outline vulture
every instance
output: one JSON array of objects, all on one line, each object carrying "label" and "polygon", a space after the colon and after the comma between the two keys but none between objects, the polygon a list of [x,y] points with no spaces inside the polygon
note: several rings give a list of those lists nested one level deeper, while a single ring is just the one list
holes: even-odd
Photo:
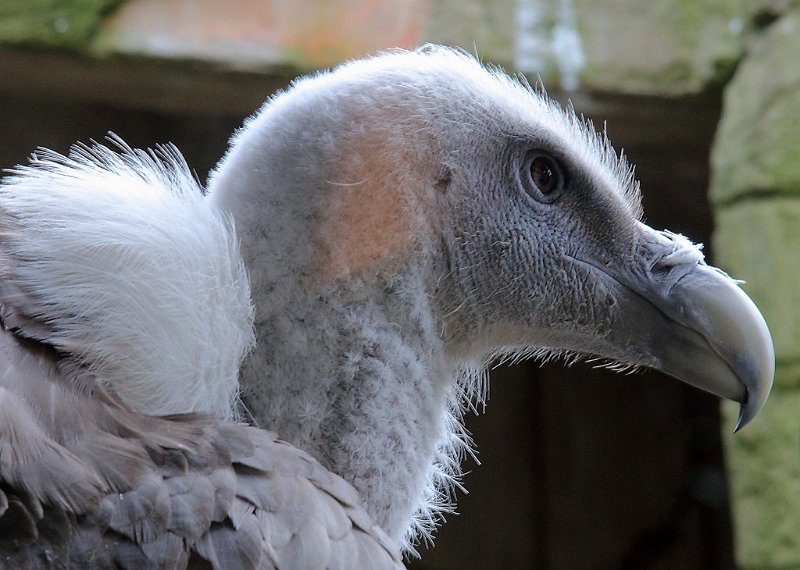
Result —
[{"label": "vulture", "polygon": [[452,48],[426,46],[415,51],[390,51],[304,78],[270,99],[237,132],[204,189],[174,146],[134,150],[113,134],[105,144],[75,145],[67,156],[43,149],[5,175],[0,192],[0,566],[8,568],[393,568],[431,533],[451,504],[461,459],[471,446],[461,415],[486,395],[485,365],[499,358],[594,358],[617,368],[651,367],[741,405],[737,430],[753,419],[768,397],[774,372],[774,352],[767,324],[735,280],[706,263],[699,247],[677,234],[643,224],[639,188],[629,164],[591,124],[524,82]]}]

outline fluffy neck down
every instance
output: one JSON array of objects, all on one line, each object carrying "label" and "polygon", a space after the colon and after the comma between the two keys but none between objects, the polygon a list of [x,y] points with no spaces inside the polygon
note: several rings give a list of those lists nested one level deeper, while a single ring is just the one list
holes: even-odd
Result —
[{"label": "fluffy neck down", "polygon": [[[443,356],[441,343],[424,308],[425,300],[419,274],[399,277],[393,289],[377,296],[363,296],[345,286],[333,287],[323,292],[283,291],[280,281],[272,283],[274,294],[259,298],[256,322],[258,332],[257,347],[242,369],[242,399],[257,425],[278,431],[282,438],[311,453],[332,471],[345,477],[359,490],[368,511],[393,539],[402,541],[407,548],[417,536],[428,536],[443,509],[449,507],[449,487],[458,474],[458,457],[465,443],[453,414],[458,397],[453,370]],[[415,315],[408,310],[415,307],[419,309]]]},{"label": "fluffy neck down", "polygon": [[[292,97],[277,98],[246,124],[211,178],[208,197],[236,220],[242,254],[249,271],[256,314],[257,345],[241,372],[242,400],[256,425],[277,431],[284,439],[310,452],[327,467],[352,483],[362,495],[365,508],[391,537],[410,549],[417,539],[428,537],[441,513],[450,507],[450,490],[459,473],[459,459],[468,445],[459,420],[463,392],[477,375],[448,356],[432,295],[442,270],[436,266],[436,240],[422,212],[429,212],[440,163],[397,159],[404,149],[393,133],[360,130],[361,117],[345,118],[336,103],[312,102],[320,114],[308,115],[308,103],[296,91]],[[323,115],[353,129],[331,137],[331,125],[313,119]],[[401,167],[416,163],[416,171]]]}]

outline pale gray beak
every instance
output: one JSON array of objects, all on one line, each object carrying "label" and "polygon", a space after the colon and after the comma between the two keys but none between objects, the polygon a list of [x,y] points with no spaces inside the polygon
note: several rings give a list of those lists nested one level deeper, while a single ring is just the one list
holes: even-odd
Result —
[{"label": "pale gray beak", "polygon": [[740,403],[740,412],[735,432],[750,422],[762,408],[770,392],[774,376],[775,362],[773,343],[766,322],[753,302],[732,279],[708,265],[699,265],[675,284],[667,301],[662,305],[666,315],[685,327],[686,350],[682,353],[668,352],[663,355],[661,368],[665,372],[692,385]]},{"label": "pale gray beak", "polygon": [[665,232],[657,232],[641,224],[640,258],[645,260],[637,270],[611,276],[639,297],[639,314],[627,315],[625,320],[636,319],[633,330],[647,336],[648,351],[655,360],[651,366],[696,387],[740,403],[740,413],[735,432],[749,423],[763,406],[771,390],[775,368],[774,346],[767,325],[759,310],[736,282],[721,271],[705,264],[698,249],[682,237]]}]

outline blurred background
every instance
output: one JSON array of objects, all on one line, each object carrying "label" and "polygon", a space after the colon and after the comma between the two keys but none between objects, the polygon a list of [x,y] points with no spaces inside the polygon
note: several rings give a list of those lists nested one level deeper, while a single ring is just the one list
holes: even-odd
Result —
[{"label": "blurred background", "polygon": [[173,141],[203,181],[225,149],[229,136],[264,99],[299,75],[383,49],[434,42],[460,46],[483,59],[545,83],[550,94],[591,118],[638,167],[647,222],[705,243],[710,260],[748,282],[745,287],[765,314],[775,337],[779,370],[772,398],[754,423],[732,438],[736,406],[720,408],[718,400],[652,372],[624,376],[583,366],[522,364],[494,369],[486,415],[466,417],[482,464],[467,459],[466,494],[458,493],[458,510],[438,532],[435,547],[420,546],[421,559],[410,564],[414,569],[661,569],[800,568],[800,286],[800,63],[800,5],[789,0],[398,0],[70,0],[0,0],[0,168],[21,163],[39,145],[66,152],[72,142],[103,138],[110,129],[136,148]]}]

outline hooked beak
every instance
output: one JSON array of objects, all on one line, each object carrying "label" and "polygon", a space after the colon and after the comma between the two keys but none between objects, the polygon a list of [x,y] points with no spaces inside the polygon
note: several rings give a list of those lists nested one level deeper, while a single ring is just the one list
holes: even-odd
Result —
[{"label": "hooked beak", "polygon": [[766,322],[755,305],[734,280],[721,271],[706,264],[699,249],[681,236],[667,232],[658,232],[639,222],[639,239],[634,262],[621,267],[611,262],[604,264],[578,260],[616,282],[620,300],[614,326],[595,346],[594,352],[625,362],[652,367],[691,385],[740,404],[740,414],[734,431],[738,431],[753,419],[763,406],[771,390],[775,368],[774,348]]},{"label": "hooked beak", "polygon": [[740,403],[739,417],[734,431],[738,431],[753,419],[763,406],[770,392],[774,376],[775,362],[773,343],[765,321],[756,306],[734,281],[724,274],[706,265],[699,265],[673,286],[669,317],[675,315],[680,318],[687,349],[684,353],[667,352],[662,358],[662,370],[667,373],[692,385]]},{"label": "hooked beak", "polygon": [[657,232],[641,224],[643,257],[651,260],[635,271],[613,277],[653,309],[627,318],[643,319],[634,329],[648,328],[655,333],[649,336],[650,353],[655,359],[653,367],[689,384],[717,395],[740,403],[740,414],[734,431],[738,431],[753,419],[765,403],[771,389],[775,368],[774,348],[768,327],[759,310],[733,279],[721,271],[705,264],[698,248],[680,236],[664,232]]}]

